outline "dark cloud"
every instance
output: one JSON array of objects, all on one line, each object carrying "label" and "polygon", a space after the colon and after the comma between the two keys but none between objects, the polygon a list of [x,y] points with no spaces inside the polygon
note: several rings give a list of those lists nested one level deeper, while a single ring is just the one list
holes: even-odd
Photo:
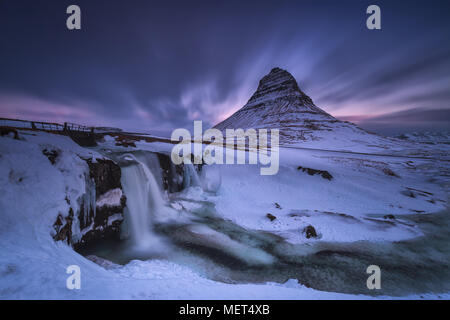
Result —
[{"label": "dark cloud", "polygon": [[378,131],[385,134],[398,134],[407,131],[440,130],[448,131],[450,127],[450,109],[425,109],[417,108],[390,113],[372,117],[343,117],[342,120],[353,121],[365,129]]},{"label": "dark cloud", "polygon": [[429,122],[427,121],[438,122],[442,121],[445,122],[450,122],[450,109],[433,109],[429,110],[419,109],[412,109],[378,116],[367,119],[365,121],[393,122],[403,121],[406,122]]},{"label": "dark cloud", "polygon": [[[71,120],[143,130],[192,126],[193,119],[200,119],[211,125],[227,116],[244,104],[256,88],[259,79],[273,67],[280,66],[290,71],[298,80],[300,87],[310,95],[318,106],[336,115],[372,116],[407,109],[442,109],[450,104],[450,45],[448,41],[450,26],[447,14],[450,5],[448,1],[411,1],[407,4],[397,1],[377,1],[382,10],[382,31],[368,31],[365,26],[365,10],[371,1],[212,1],[76,0],[82,11],[82,30],[73,32],[65,29],[66,7],[74,1],[41,1],[7,0],[0,3],[0,116],[11,115]],[[19,105],[38,100],[35,105]]]}]

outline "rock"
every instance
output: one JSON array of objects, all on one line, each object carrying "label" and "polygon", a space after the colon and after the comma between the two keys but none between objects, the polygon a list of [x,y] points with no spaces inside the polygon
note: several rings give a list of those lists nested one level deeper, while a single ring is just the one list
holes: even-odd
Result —
[{"label": "rock", "polygon": [[96,159],[96,162],[91,162],[93,161],[89,159],[86,161],[89,167],[89,174],[92,179],[94,179],[96,195],[100,196],[110,190],[117,188],[122,188],[121,183],[121,170],[119,166],[113,161],[108,159]]},{"label": "rock", "polygon": [[382,170],[384,174],[395,177],[400,178],[397,174],[390,169],[388,168],[383,168]]},{"label": "rock", "polygon": [[131,136],[126,135],[118,134],[115,137],[116,142],[115,145],[118,146],[122,146],[127,148],[130,147],[136,147],[135,141],[136,142],[141,140],[141,138],[137,136],[134,137],[130,135]]},{"label": "rock", "polygon": [[163,186],[164,190],[168,190],[170,193],[175,192],[180,192],[183,188],[184,164],[174,165],[171,160],[170,156],[162,153],[157,153],[158,158],[162,171]]},{"label": "rock", "polygon": [[68,245],[72,244],[72,225],[74,214],[72,207],[71,209],[70,207],[68,216],[64,218],[61,214],[59,214],[56,221],[53,226],[56,232],[56,234],[52,237],[56,241],[66,241]]},{"label": "rock", "polygon": [[68,135],[74,142],[83,147],[93,147],[97,146],[96,139],[98,135],[94,134],[96,133],[81,131],[69,130],[67,133]]},{"label": "rock", "polygon": [[45,148],[45,149],[42,150],[42,153],[48,158],[52,165],[54,165],[56,162],[56,160],[59,155],[59,151],[55,150],[49,150]]},{"label": "rock", "polygon": [[385,215],[384,218],[385,219],[395,220],[395,216],[391,214],[387,214],[389,215]]},{"label": "rock", "polygon": [[408,197],[412,198],[416,198],[416,194],[413,192],[409,190],[404,190],[400,192],[402,194]]},{"label": "rock", "polygon": [[266,216],[269,220],[270,218],[270,221],[274,221],[276,218],[277,217],[269,213],[267,213]]},{"label": "rock", "polygon": [[317,233],[315,229],[312,225],[309,225],[303,229],[303,233],[305,234],[307,239],[312,238],[317,238]]},{"label": "rock", "polygon": [[297,170],[301,170],[302,172],[306,172],[310,175],[317,175],[317,174],[322,176],[322,178],[332,181],[333,177],[328,171],[320,170],[298,166]]},{"label": "rock", "polygon": [[[100,239],[120,239],[120,227],[123,220],[123,211],[126,205],[126,198],[123,192],[121,181],[121,170],[119,166],[111,160],[107,159],[98,159],[94,162],[88,158],[87,163],[90,171],[85,173],[86,177],[86,193],[77,199],[78,211],[74,214],[74,209],[70,207],[68,214],[65,218],[62,214],[59,214],[53,226],[56,233],[53,238],[57,241],[65,241],[76,250],[93,243]],[[74,225],[78,230],[72,230],[74,218],[79,221]],[[70,206],[70,202],[66,196],[66,201]],[[71,233],[76,231],[76,235]]]},{"label": "rock", "polygon": [[274,204],[277,209],[282,209],[280,205],[276,202]]},{"label": "rock", "polygon": [[10,136],[14,139],[16,140],[20,140],[19,137],[17,130],[15,128],[4,126],[0,126],[0,136]]},{"label": "rock", "polygon": [[97,256],[95,255],[89,255],[85,257],[91,261],[104,268],[108,270],[111,269],[113,269],[119,267],[121,266],[108,260]]}]

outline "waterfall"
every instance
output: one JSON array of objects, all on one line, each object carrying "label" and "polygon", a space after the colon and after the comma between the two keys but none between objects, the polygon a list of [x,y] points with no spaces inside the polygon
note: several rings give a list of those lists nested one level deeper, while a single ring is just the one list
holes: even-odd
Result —
[{"label": "waterfall", "polygon": [[194,167],[193,164],[185,164],[184,167],[184,186],[182,187],[186,188],[192,186],[202,187],[202,184],[199,177],[197,172]]},{"label": "waterfall", "polygon": [[165,203],[158,184],[154,176],[147,166],[131,154],[126,154],[124,157],[125,160],[132,160],[122,167],[122,176],[121,180],[124,191],[127,197],[127,205],[125,209],[125,213],[127,220],[129,234],[135,246],[142,248],[154,247],[159,241],[153,230],[154,223],[158,220],[158,216],[164,213]]}]

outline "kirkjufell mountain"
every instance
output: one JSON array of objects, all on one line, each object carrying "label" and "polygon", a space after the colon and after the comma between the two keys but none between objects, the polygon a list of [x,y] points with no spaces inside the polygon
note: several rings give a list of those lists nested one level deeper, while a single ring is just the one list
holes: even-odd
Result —
[{"label": "kirkjufell mountain", "polygon": [[280,143],[294,143],[304,141],[316,141],[324,139],[331,132],[342,131],[342,135],[346,136],[350,133],[353,136],[373,136],[355,125],[345,121],[340,121],[315,105],[311,98],[300,89],[294,77],[288,72],[280,68],[273,68],[270,72],[260,80],[258,87],[256,91],[249,100],[246,105],[229,117],[214,127],[222,131],[228,128],[240,128],[244,129],[251,128],[255,128],[280,129]]}]

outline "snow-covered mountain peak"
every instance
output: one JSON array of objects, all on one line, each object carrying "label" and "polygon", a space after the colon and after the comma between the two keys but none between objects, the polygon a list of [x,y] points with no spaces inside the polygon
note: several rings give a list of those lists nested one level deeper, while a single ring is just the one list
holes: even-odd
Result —
[{"label": "snow-covered mountain peak", "polygon": [[366,135],[368,133],[351,123],[338,120],[315,105],[311,98],[300,89],[294,77],[287,71],[280,68],[274,68],[260,80],[258,87],[245,106],[240,109],[230,117],[215,126],[218,130],[224,130],[228,128],[257,128],[280,129],[280,141],[283,143],[293,143],[301,141],[313,140],[315,141],[324,139],[326,131],[334,131],[344,128],[348,132]]},{"label": "snow-covered mountain peak", "polygon": [[289,102],[293,102],[298,107],[303,107],[306,111],[324,112],[318,108],[314,109],[314,104],[311,98],[301,91],[294,77],[288,71],[278,68],[273,68],[270,73],[264,76],[260,81],[257,89],[248,102],[241,110],[247,110],[261,107],[271,102],[275,105],[279,102],[289,100]]}]

